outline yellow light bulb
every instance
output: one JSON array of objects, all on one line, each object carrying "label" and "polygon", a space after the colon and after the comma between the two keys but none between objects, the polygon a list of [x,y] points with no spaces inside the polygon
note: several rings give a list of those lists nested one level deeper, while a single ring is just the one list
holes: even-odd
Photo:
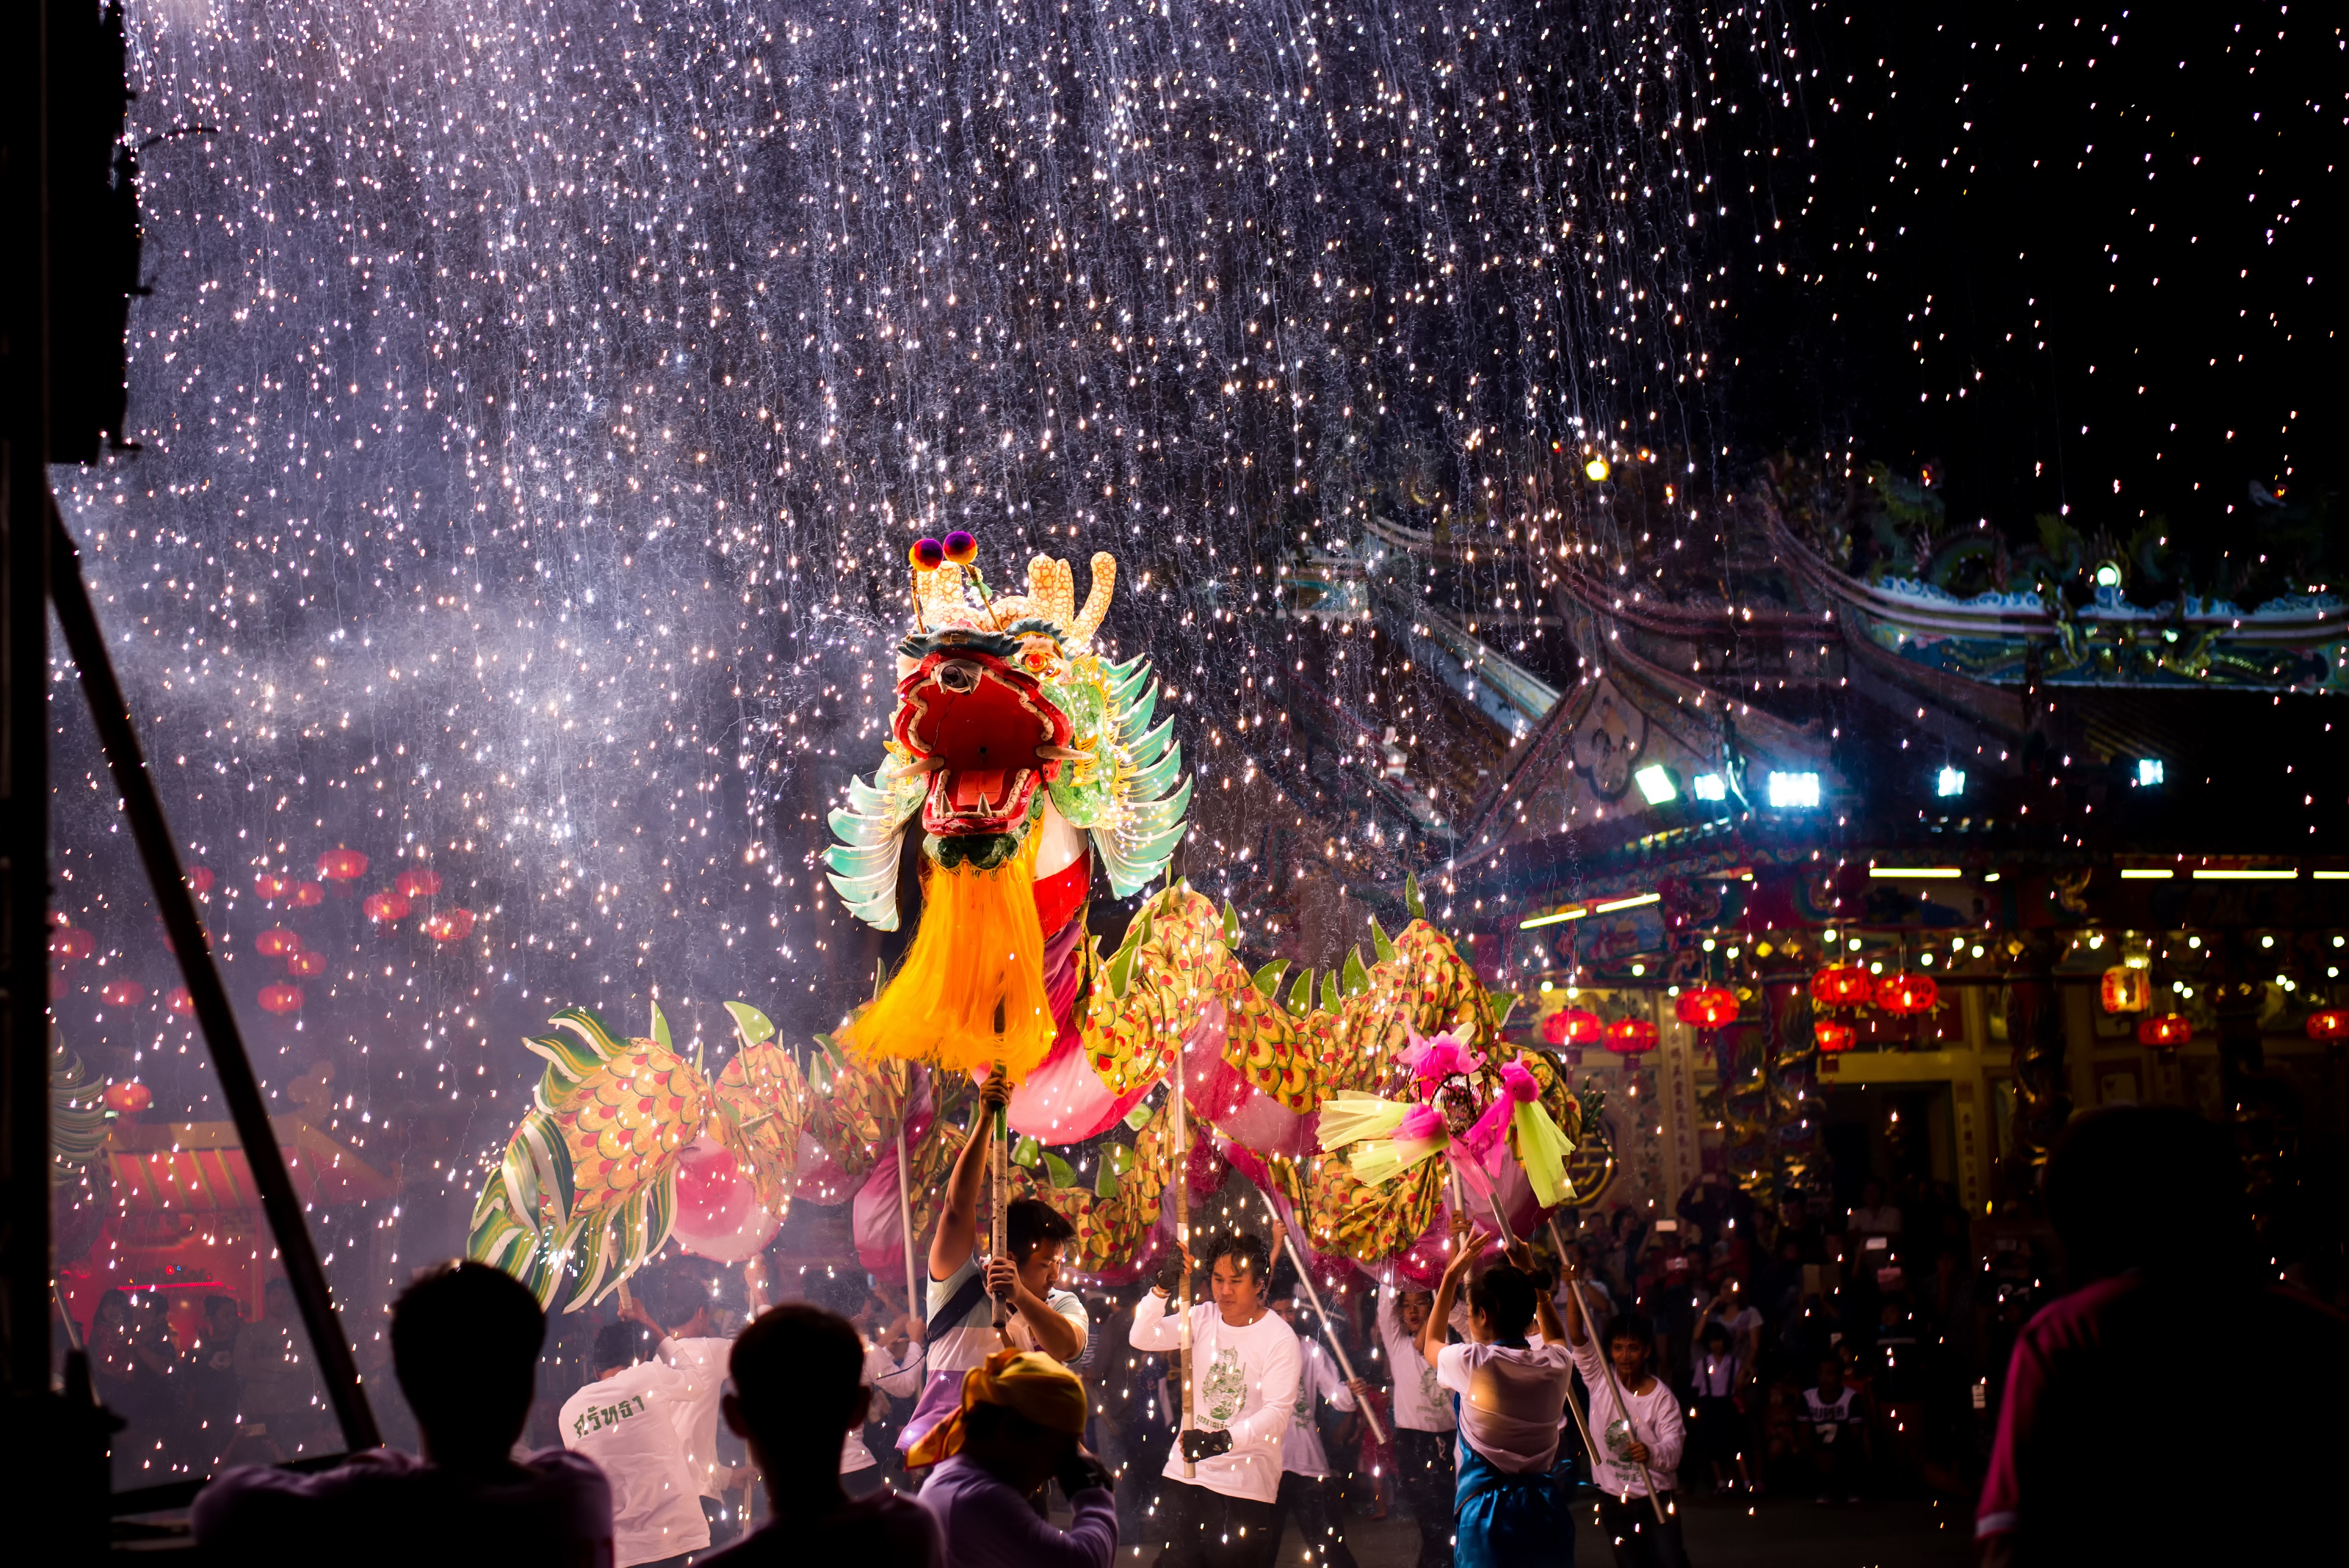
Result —
[{"label": "yellow light bulb", "polygon": [[1595,483],[1607,481],[1611,471],[1609,463],[1602,457],[1594,455],[1586,462],[1585,472],[1588,480]]}]

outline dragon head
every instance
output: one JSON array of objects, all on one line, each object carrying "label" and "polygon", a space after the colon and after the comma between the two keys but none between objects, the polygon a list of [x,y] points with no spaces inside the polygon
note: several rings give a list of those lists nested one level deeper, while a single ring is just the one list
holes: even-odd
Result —
[{"label": "dragon head", "polygon": [[[959,532],[912,548],[915,625],[897,648],[896,699],[885,758],[870,781],[851,779],[847,803],[828,819],[839,841],[825,854],[832,883],[856,916],[885,931],[898,927],[897,883],[904,843],[914,837],[929,864],[925,875],[955,878],[925,900],[933,906],[893,989],[918,972],[945,985],[953,967],[992,963],[1000,944],[968,940],[1002,913],[979,896],[973,874],[1016,880],[1019,898],[1050,904],[1055,929],[1074,917],[1065,892],[1048,901],[1044,881],[1063,891],[1077,863],[1097,856],[1117,897],[1141,891],[1164,870],[1184,833],[1190,790],[1170,720],[1153,725],[1159,690],[1145,659],[1112,663],[1094,644],[1116,583],[1113,558],[1094,554],[1089,593],[1080,609],[1069,562],[1038,554],[1028,564],[1025,593],[995,595],[976,564],[977,542]],[[885,991],[878,1016],[850,1032],[860,1049],[899,1050],[874,1040],[882,1032],[913,1036]],[[949,991],[993,1007],[1006,997],[992,977]],[[975,929],[952,934],[928,929],[951,918]],[[1015,942],[1015,971],[1027,968],[1024,945]],[[905,1053],[932,1055],[916,1040]],[[1025,995],[1018,975],[1009,995]]]}]

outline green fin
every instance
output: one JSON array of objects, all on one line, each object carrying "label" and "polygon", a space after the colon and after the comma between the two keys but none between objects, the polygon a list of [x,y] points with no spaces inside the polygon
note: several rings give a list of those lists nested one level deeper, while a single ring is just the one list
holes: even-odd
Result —
[{"label": "green fin", "polygon": [[1066,1161],[1058,1154],[1047,1151],[1041,1155],[1047,1178],[1050,1185],[1062,1188],[1072,1187],[1076,1184],[1074,1174]]},{"label": "green fin", "polygon": [[1396,948],[1374,917],[1369,921],[1376,962],[1381,963],[1392,960],[1396,955]]},{"label": "green fin", "polygon": [[1301,1016],[1312,1011],[1313,975],[1310,968],[1300,970],[1288,994],[1288,1004],[1289,1011]]},{"label": "green fin", "polygon": [[762,1013],[744,1003],[729,1001],[723,1005],[733,1018],[744,1047],[750,1047],[762,1043],[775,1036],[775,1026]]},{"label": "green fin", "polygon": [[1369,989],[1369,976],[1357,953],[1350,947],[1342,969],[1342,990],[1344,995],[1350,996],[1361,994]]},{"label": "green fin", "polygon": [[1138,1101],[1131,1108],[1123,1119],[1125,1126],[1139,1132],[1147,1124],[1154,1113],[1146,1098]]},{"label": "green fin", "polygon": [[657,1000],[651,1003],[649,1034],[655,1043],[666,1049],[674,1049],[670,1027]]},{"label": "green fin", "polygon": [[1407,873],[1403,896],[1407,911],[1413,919],[1424,921],[1427,917],[1420,885],[1414,873]]},{"label": "green fin", "polygon": [[1290,960],[1277,959],[1256,971],[1252,982],[1255,988],[1264,995],[1278,999],[1279,981],[1290,965]]},{"label": "green fin", "polygon": [[1227,948],[1237,948],[1241,940],[1241,929],[1238,916],[1233,905],[1226,899],[1222,911],[1222,923],[1225,943]]},{"label": "green fin", "polygon": [[1514,993],[1499,991],[1489,991],[1486,995],[1494,1012],[1495,1030],[1505,1026],[1519,999]]},{"label": "green fin", "polygon": [[1321,987],[1322,1009],[1335,1016],[1341,1008],[1341,999],[1340,972],[1334,969],[1323,975]]},{"label": "green fin", "polygon": [[1022,1135],[1014,1145],[1009,1156],[1011,1161],[1032,1170],[1038,1162],[1040,1148],[1039,1140],[1031,1135]]}]

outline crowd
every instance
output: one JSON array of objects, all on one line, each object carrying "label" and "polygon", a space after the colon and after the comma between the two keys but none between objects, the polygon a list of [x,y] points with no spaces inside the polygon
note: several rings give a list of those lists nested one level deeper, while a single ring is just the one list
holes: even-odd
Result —
[{"label": "crowd", "polygon": [[[1961,1217],[1942,1192],[1868,1183],[1845,1206],[1791,1192],[1766,1205],[1723,1181],[1698,1182],[1668,1216],[1588,1215],[1553,1248],[1463,1230],[1433,1291],[1400,1280],[1330,1282],[1325,1319],[1286,1261],[1286,1237],[1232,1230],[1196,1239],[1187,1258],[1199,1295],[1186,1316],[1172,1300],[1186,1259],[1170,1252],[1138,1289],[1074,1292],[1061,1283],[1068,1222],[1039,1202],[1009,1205],[1004,1257],[980,1255],[975,1155],[950,1176],[922,1315],[858,1270],[812,1267],[777,1305],[763,1274],[658,1265],[613,1311],[576,1315],[551,1347],[536,1305],[505,1276],[472,1264],[431,1273],[397,1304],[389,1339],[421,1458],[383,1449],[322,1475],[244,1468],[199,1500],[197,1532],[241,1561],[305,1560],[324,1535],[367,1559],[396,1519],[419,1507],[485,1563],[527,1531],[531,1561],[743,1568],[808,1550],[953,1568],[1266,1568],[1291,1529],[1311,1562],[1352,1568],[1349,1523],[1405,1515],[1417,1532],[1417,1568],[1571,1564],[1574,1506],[1588,1506],[1619,1565],[1686,1564],[1681,1510],[1695,1493],[1792,1494],[1839,1506],[1909,1490],[1980,1496],[1984,1553],[2027,1562],[2135,1530],[2075,1487],[2084,1463],[2122,1491],[2152,1486],[2158,1455],[2117,1470],[2102,1460],[2163,1442],[2167,1346],[2208,1311],[2307,1354],[2298,1382],[2249,1378],[2230,1397],[2261,1430],[2294,1432],[2295,1453],[2261,1461],[2295,1476],[2342,1456],[2301,1395],[2340,1391],[2343,1320],[2261,1273],[2246,1216],[2219,1202],[2195,1222],[2204,1270],[2187,1283],[2143,1192],[2201,1144],[2203,1191],[2240,1195],[2240,1170],[2204,1123],[2136,1112],[2084,1119],[2049,1169],[2049,1205],[2076,1291],[2045,1256],[2017,1251],[1972,1264]],[[115,1324],[92,1352],[138,1357],[138,1338]],[[2182,1541],[2179,1505],[2145,1507]],[[2256,1535],[2293,1513],[2270,1501]],[[1187,1336],[1191,1387],[1174,1374]]]}]

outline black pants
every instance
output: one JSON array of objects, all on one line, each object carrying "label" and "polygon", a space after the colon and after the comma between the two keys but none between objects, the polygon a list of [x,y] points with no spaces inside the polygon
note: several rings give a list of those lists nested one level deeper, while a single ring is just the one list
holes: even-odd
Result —
[{"label": "black pants", "polygon": [[1161,1543],[1155,1568],[1270,1568],[1278,1549],[1275,1504],[1229,1497],[1197,1485],[1161,1478],[1146,1539]]},{"label": "black pants", "polygon": [[1291,1472],[1283,1472],[1268,1535],[1277,1547],[1289,1518],[1294,1517],[1314,1563],[1330,1564],[1333,1568],[1355,1568],[1355,1561],[1346,1542],[1339,1484],[1335,1478],[1313,1478]]},{"label": "black pants", "polygon": [[1611,1542],[1617,1568],[1689,1568],[1679,1516],[1674,1510],[1674,1495],[1667,1491],[1659,1499],[1665,1510],[1663,1522],[1660,1526],[1654,1508],[1645,1496],[1635,1496],[1627,1501],[1603,1494],[1599,1501],[1599,1524]]},{"label": "black pants", "polygon": [[1423,1431],[1398,1427],[1393,1430],[1398,1491],[1413,1516],[1421,1540],[1415,1568],[1452,1568],[1456,1481],[1454,1433]]}]

